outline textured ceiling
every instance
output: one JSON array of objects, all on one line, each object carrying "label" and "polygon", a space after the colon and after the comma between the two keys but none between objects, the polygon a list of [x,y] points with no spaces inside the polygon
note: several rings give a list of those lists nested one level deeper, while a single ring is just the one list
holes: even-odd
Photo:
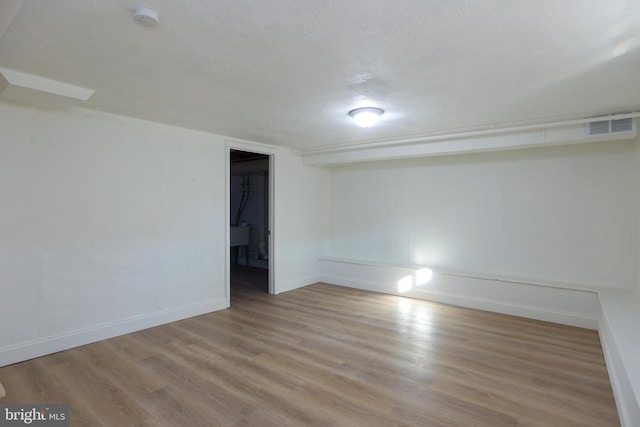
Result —
[{"label": "textured ceiling", "polygon": [[[244,0],[54,0],[3,0],[0,5],[0,66],[96,90],[83,106],[235,137],[298,148],[376,140],[390,140],[436,133],[581,117],[639,108],[640,102],[640,0],[440,0],[280,0],[266,1]],[[358,129],[347,115],[349,109],[374,105],[387,111],[380,123],[372,129]],[[143,4],[158,11],[161,25],[152,29],[136,25],[131,12]],[[17,6],[22,6],[11,21]]]}]

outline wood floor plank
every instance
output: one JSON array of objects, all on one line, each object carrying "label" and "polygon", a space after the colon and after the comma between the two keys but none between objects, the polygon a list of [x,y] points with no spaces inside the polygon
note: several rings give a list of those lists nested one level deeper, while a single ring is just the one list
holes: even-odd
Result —
[{"label": "wood floor plank", "polygon": [[514,317],[323,284],[317,284],[276,296],[265,293],[264,273],[249,269],[235,272],[230,309],[176,322],[9,366],[0,369],[0,378],[8,394],[2,403],[69,403],[72,426],[128,425],[135,426],[427,426],[619,426],[619,422],[597,332]]}]

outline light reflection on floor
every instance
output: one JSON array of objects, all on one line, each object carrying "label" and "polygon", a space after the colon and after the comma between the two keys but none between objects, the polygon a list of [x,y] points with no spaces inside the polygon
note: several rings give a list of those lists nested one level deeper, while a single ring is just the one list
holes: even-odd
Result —
[{"label": "light reflection on floor", "polygon": [[402,328],[401,333],[414,337],[418,340],[425,341],[430,340],[433,327],[433,313],[428,304],[423,301],[416,300],[404,297],[397,297],[398,318],[401,322]]}]

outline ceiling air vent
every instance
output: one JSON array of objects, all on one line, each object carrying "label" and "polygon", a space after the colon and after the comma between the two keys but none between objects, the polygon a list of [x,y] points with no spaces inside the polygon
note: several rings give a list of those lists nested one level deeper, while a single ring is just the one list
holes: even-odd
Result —
[{"label": "ceiling air vent", "polygon": [[599,121],[595,122],[590,122],[589,125],[589,135],[597,135],[606,134],[610,132],[610,121]]},{"label": "ceiling air vent", "polygon": [[626,133],[635,132],[636,128],[635,119],[631,118],[621,118],[623,119],[601,120],[590,122],[586,126],[586,130],[587,136],[600,136],[609,134]]},{"label": "ceiling air vent", "polygon": [[611,122],[611,133],[632,131],[633,129],[633,119],[631,118],[625,118],[627,119],[613,120]]}]

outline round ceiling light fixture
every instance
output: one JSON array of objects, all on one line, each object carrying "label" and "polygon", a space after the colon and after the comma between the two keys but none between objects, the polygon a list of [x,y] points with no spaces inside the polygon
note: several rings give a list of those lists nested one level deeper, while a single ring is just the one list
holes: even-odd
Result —
[{"label": "round ceiling light fixture", "polygon": [[156,27],[159,23],[158,13],[154,10],[150,8],[146,7],[138,7],[134,12],[134,18],[137,23],[143,26],[150,27]]},{"label": "round ceiling light fixture", "polygon": [[349,112],[349,114],[353,119],[358,126],[365,128],[369,128],[373,126],[377,123],[381,116],[384,112],[382,109],[373,107],[367,107],[355,109]]}]

